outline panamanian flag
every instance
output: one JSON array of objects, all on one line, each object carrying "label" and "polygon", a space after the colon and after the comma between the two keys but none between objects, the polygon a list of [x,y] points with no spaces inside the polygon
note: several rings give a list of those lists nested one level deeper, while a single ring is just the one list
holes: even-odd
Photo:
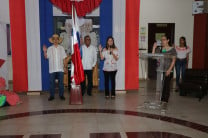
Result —
[{"label": "panamanian flag", "polygon": [[[45,43],[48,47],[51,45],[48,40],[54,32],[53,15],[54,17],[53,9],[53,5],[50,0],[9,0],[10,19],[11,35],[12,53],[13,75],[13,90],[17,92],[38,91],[49,91],[49,75],[48,60],[45,59],[43,54],[42,47]],[[116,46],[119,50],[118,71],[116,77],[116,90],[129,90],[138,89],[139,85],[139,65],[138,61],[139,25],[139,10],[140,0],[102,0],[102,1],[99,7],[100,27],[100,42],[104,48],[108,36],[114,36]],[[104,91],[104,77],[102,69],[103,67],[103,61],[101,61],[99,65],[100,70],[99,75],[99,89]],[[65,1],[63,0],[53,0],[56,1]]]},{"label": "panamanian flag", "polygon": [[72,27],[73,31],[72,40],[71,61],[72,59],[71,74],[71,81],[73,85],[80,85],[82,81],[83,82],[85,78],[84,77],[84,72],[82,64],[81,56],[80,52],[80,48],[78,39],[80,38],[79,35],[78,19],[75,7],[73,5],[72,7]]}]

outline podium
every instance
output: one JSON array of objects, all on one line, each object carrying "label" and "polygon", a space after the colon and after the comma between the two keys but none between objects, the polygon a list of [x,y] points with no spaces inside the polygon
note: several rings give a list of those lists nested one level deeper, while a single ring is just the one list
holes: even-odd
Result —
[{"label": "podium", "polygon": [[140,53],[139,56],[140,59],[143,60],[145,71],[142,73],[145,73],[145,80],[147,75],[147,70],[148,60],[151,59],[155,59],[157,61],[156,68],[157,77],[156,81],[155,98],[154,100],[146,99],[148,100],[144,102],[144,108],[155,109],[161,109],[161,99],[163,87],[163,82],[164,74],[167,70],[165,64],[165,60],[169,58],[172,58],[172,56],[167,54],[162,54],[158,53],[154,54],[150,53]]}]

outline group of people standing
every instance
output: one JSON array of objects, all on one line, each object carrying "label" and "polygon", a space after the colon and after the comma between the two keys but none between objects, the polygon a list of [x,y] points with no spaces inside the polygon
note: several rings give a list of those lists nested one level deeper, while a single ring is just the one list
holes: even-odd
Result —
[{"label": "group of people standing", "polygon": [[[176,91],[178,91],[180,79],[181,75],[183,80],[185,75],[185,71],[187,67],[189,58],[189,54],[191,51],[189,46],[187,46],[185,37],[181,37],[179,41],[180,46],[170,46],[169,43],[170,39],[166,36],[162,36],[161,41],[162,48],[159,52],[165,55],[171,55],[171,58],[165,58],[165,69],[163,82],[163,86],[161,100],[162,102],[167,103],[169,99],[170,93],[170,86],[171,76],[175,65],[176,73]],[[55,87],[55,80],[57,76],[59,83],[59,96],[61,100],[65,100],[64,93],[64,89],[63,80],[64,72],[67,72],[67,65],[70,59],[70,56],[67,56],[63,47],[59,45],[62,40],[57,34],[54,34],[49,40],[53,45],[48,48],[44,45],[43,48],[45,58],[49,60],[50,85],[50,97],[47,99],[50,101],[54,99]],[[114,42],[114,38],[110,36],[107,38],[105,48],[99,45],[99,53],[100,59],[104,61],[103,71],[105,80],[105,97],[106,99],[110,98],[114,99],[116,95],[115,90],[116,83],[117,63],[119,57],[118,53],[118,49]],[[89,35],[84,37],[84,45],[81,46],[82,50],[82,62],[84,71],[85,79],[81,84],[82,95],[84,95],[86,90],[89,96],[92,96],[93,79],[92,75],[93,69],[97,62],[97,48],[91,44],[91,39]],[[157,43],[154,43],[152,53],[156,53]],[[111,82],[111,94],[109,87],[109,82]],[[87,84],[87,90],[86,87],[86,76],[88,81]]]},{"label": "group of people standing", "polygon": [[[49,60],[49,64],[50,84],[50,95],[48,99],[50,101],[54,100],[55,96],[54,97],[55,89],[55,80],[58,79],[59,85],[59,96],[61,100],[65,100],[64,93],[64,89],[63,80],[64,72],[67,72],[67,65],[70,59],[70,55],[67,56],[64,49],[60,44],[62,40],[57,34],[54,34],[49,40],[53,45],[48,48],[44,44],[43,49],[43,50],[45,58]],[[99,54],[101,58],[101,60],[104,60],[104,65],[103,70],[105,78],[105,95],[107,99],[110,97],[109,88],[109,80],[111,80],[111,98],[114,99],[115,97],[115,79],[117,70],[118,50],[114,43],[114,41],[113,37],[108,37],[106,43],[106,47],[103,49],[101,45],[99,47]],[[82,51],[82,63],[84,71],[85,79],[81,84],[81,88],[82,94],[83,97],[86,91],[89,96],[92,96],[93,79],[92,74],[93,76],[93,69],[95,66],[97,62],[97,49],[95,46],[91,45],[91,39],[89,35],[88,35],[84,37],[84,43],[81,47]],[[86,86],[86,77],[87,79],[87,89]]]}]

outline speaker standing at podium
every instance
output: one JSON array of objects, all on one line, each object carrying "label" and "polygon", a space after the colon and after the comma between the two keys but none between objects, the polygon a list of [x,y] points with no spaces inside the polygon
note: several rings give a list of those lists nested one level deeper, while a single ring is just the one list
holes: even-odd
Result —
[{"label": "speaker standing at podium", "polygon": [[[164,74],[163,85],[162,94],[161,98],[162,104],[166,106],[168,102],[170,94],[170,85],[171,77],[175,63],[176,59],[176,52],[175,48],[171,47],[169,44],[169,38],[166,37],[168,36],[162,36],[161,41],[162,48],[160,52],[165,55],[171,56],[173,58],[166,58],[164,61],[165,65],[164,67],[166,72],[162,73]],[[156,47],[157,49],[157,43],[154,43],[152,53],[154,54],[155,52]]]}]

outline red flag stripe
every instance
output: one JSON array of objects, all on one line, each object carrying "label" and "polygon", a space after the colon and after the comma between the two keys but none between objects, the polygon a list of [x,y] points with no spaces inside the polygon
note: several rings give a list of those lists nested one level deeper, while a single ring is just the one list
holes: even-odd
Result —
[{"label": "red flag stripe", "polygon": [[75,45],[74,43],[74,54],[72,56],[72,61],[74,65],[74,77],[73,75],[75,82],[75,84],[78,85],[82,82],[84,81],[84,73],[82,64],[81,57],[79,49],[79,46],[77,42]]},{"label": "red flag stripe", "polygon": [[139,46],[138,42],[139,34],[139,14],[140,0],[126,0],[126,20],[125,43],[125,89],[127,90],[138,89],[139,85],[139,77],[138,62],[139,64],[138,55],[138,50]]},{"label": "red flag stripe", "polygon": [[13,90],[17,92],[27,91],[28,89],[27,61],[26,33],[26,28],[25,9],[25,0],[9,0],[10,13],[10,17],[11,35],[12,53],[13,73]]}]

